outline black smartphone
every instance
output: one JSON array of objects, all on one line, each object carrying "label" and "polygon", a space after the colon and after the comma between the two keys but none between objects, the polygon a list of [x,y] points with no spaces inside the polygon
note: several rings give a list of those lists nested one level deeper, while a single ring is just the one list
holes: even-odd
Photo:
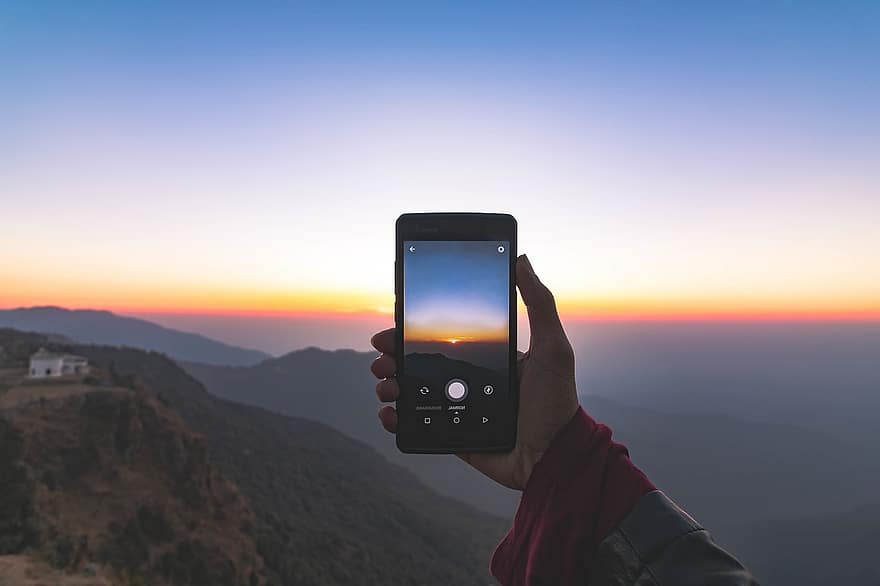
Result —
[{"label": "black smartphone", "polygon": [[517,224],[512,215],[475,213],[402,214],[396,222],[395,307],[397,379],[399,384],[397,446],[405,453],[442,453],[510,451],[515,445],[518,407],[515,267]]}]

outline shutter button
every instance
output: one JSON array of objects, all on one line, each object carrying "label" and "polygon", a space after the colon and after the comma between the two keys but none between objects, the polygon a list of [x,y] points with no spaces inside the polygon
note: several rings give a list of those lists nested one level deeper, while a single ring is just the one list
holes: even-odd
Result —
[{"label": "shutter button", "polygon": [[467,395],[468,389],[467,385],[462,379],[455,378],[448,381],[445,388],[445,392],[448,398],[452,401],[458,402],[463,400]]}]

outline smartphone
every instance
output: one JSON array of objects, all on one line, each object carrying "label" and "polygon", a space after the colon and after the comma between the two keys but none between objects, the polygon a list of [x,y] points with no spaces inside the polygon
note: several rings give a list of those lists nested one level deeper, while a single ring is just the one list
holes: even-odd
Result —
[{"label": "smartphone", "polygon": [[396,222],[395,307],[397,379],[399,384],[397,446],[404,453],[443,453],[512,451],[516,440],[518,393],[516,370],[516,304],[515,275],[517,224],[512,215],[475,213],[402,214]]}]

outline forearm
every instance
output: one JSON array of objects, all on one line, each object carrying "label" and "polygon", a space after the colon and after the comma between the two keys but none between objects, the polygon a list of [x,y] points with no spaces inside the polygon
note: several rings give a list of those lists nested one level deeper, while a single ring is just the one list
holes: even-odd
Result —
[{"label": "forearm", "polygon": [[511,530],[497,548],[492,561],[492,573],[505,585],[560,584],[585,584],[591,570],[598,545],[627,515],[643,495],[654,489],[649,480],[630,461],[625,447],[612,441],[610,428],[593,420],[580,408],[575,416],[559,433],[534,469],[525,490]]}]

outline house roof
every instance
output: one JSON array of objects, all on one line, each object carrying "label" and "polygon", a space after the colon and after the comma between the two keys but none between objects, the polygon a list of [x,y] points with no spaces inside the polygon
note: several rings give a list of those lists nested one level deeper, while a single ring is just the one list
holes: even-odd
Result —
[{"label": "house roof", "polygon": [[31,360],[55,360],[59,359],[78,360],[86,361],[86,358],[78,355],[51,352],[41,347],[38,351],[31,355]]}]

